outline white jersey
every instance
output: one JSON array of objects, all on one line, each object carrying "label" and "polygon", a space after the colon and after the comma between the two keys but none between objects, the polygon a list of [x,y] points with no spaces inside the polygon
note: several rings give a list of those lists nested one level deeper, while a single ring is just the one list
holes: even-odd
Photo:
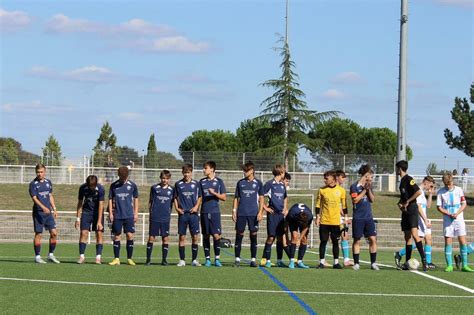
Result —
[{"label": "white jersey", "polygon": [[[467,203],[462,189],[458,186],[454,186],[453,190],[449,190],[446,186],[440,189],[437,194],[437,206],[440,206],[445,209],[451,214],[455,213],[460,209],[461,205]],[[443,221],[445,225],[450,224],[454,221],[460,222],[464,222],[463,213],[462,211],[455,220],[446,215],[443,216]]]},{"label": "white jersey", "polygon": [[[422,192],[416,199],[416,203],[422,206],[423,212],[426,217],[427,213],[427,200],[425,195],[423,191]],[[421,220],[421,217],[420,218]]]}]

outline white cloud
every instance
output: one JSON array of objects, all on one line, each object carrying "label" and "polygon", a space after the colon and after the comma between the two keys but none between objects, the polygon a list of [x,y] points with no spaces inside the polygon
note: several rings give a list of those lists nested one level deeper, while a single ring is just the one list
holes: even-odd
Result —
[{"label": "white cloud", "polygon": [[331,83],[338,84],[347,84],[362,83],[363,81],[362,77],[357,73],[355,72],[342,72],[333,77],[330,81]]},{"label": "white cloud", "polygon": [[10,32],[15,32],[23,29],[29,26],[32,20],[27,13],[20,11],[7,11],[0,7],[0,30],[5,33]]},{"label": "white cloud", "polygon": [[121,24],[117,27],[113,28],[115,33],[129,33],[137,35],[149,35],[158,36],[173,35],[177,32],[171,27],[167,25],[155,25],[144,20],[135,18]]},{"label": "white cloud", "polygon": [[105,30],[105,26],[98,23],[83,19],[72,19],[67,16],[63,14],[56,14],[49,20],[46,26],[46,31],[53,33],[99,33]]},{"label": "white cloud", "polygon": [[120,76],[116,74],[109,69],[104,67],[100,67],[92,65],[68,71],[60,72],[48,68],[44,66],[34,66],[28,73],[33,76],[57,80],[67,80],[79,82],[94,83],[106,83],[111,82],[117,80]]},{"label": "white cloud", "polygon": [[474,1],[472,0],[435,0],[435,3],[448,6],[454,6],[462,8],[468,8],[473,9],[474,7]]},{"label": "white cloud", "polygon": [[42,114],[46,113],[50,114],[53,113],[57,113],[68,112],[72,110],[72,108],[67,106],[53,105],[46,105],[42,103],[42,102],[38,100],[23,102],[9,103],[5,103],[1,105],[1,109],[6,113],[26,113],[33,114],[42,113]]},{"label": "white cloud", "polygon": [[205,52],[209,50],[209,44],[205,42],[199,41],[193,41],[183,36],[175,36],[171,37],[165,37],[156,39],[152,41],[150,46],[144,48],[145,51],[158,52],[171,52],[194,53],[200,53]]},{"label": "white cloud", "polygon": [[343,99],[345,96],[346,95],[342,92],[336,89],[330,89],[326,91],[321,95],[326,99],[334,100]]}]

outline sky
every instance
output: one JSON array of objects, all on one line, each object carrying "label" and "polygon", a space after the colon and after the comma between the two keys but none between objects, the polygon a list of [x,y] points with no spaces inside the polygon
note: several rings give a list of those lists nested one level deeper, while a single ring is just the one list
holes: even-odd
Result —
[{"label": "sky", "polygon": [[[103,123],[109,121],[120,145],[126,145],[140,152],[146,148],[150,134],[154,133],[159,150],[177,154],[180,143],[196,129],[221,129],[235,131],[243,120],[257,116],[261,110],[260,104],[273,91],[258,85],[266,80],[280,77],[280,57],[272,48],[278,45],[279,34],[285,33],[285,0],[198,0],[148,1],[141,0],[63,1],[15,1],[1,0],[0,5],[0,92],[0,137],[12,137],[21,142],[25,150],[39,153],[50,133],[57,138],[66,157],[78,157],[91,152]],[[387,127],[395,131],[397,127],[398,69],[400,0],[290,0],[289,45],[309,108],[319,111],[337,110],[364,127]],[[474,166],[473,161],[460,151],[451,149],[445,144],[443,129],[449,128],[457,133],[457,127],[450,114],[456,96],[468,97],[474,71],[474,2],[470,0],[409,0],[408,39],[408,75],[407,144],[411,146],[418,161],[451,161],[461,167]]]}]

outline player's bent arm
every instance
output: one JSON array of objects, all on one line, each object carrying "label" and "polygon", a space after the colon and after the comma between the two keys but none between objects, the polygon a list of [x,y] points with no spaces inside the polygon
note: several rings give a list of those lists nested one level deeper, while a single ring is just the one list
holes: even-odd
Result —
[{"label": "player's bent arm", "polygon": [[50,213],[50,209],[49,209],[45,206],[44,205],[37,197],[38,196],[32,196],[32,198],[33,202],[37,205],[46,213]]},{"label": "player's bent arm", "polygon": [[467,205],[467,204],[465,201],[461,203],[461,205],[460,209],[456,212],[456,216],[463,212],[465,209]]},{"label": "player's bent arm", "polygon": [[[364,188],[360,194],[354,193],[351,194],[352,199],[353,203],[357,203],[361,201],[360,200],[366,195],[366,188],[365,190]],[[355,198],[354,196],[355,194]]]},{"label": "player's bent arm", "polygon": [[227,196],[226,193],[221,193],[221,194],[214,192],[214,196],[215,196],[221,201],[226,201]]},{"label": "player's bent arm", "polygon": [[373,203],[375,200],[375,196],[371,188],[367,189],[367,194],[369,201]]},{"label": "player's bent arm", "polygon": [[448,215],[448,216],[450,215],[448,211],[441,206],[437,206],[437,210],[444,215]]},{"label": "player's bent arm", "polygon": [[430,189],[429,196],[427,199],[427,208],[431,208],[432,203],[432,199],[433,195],[431,190]]},{"label": "player's bent arm", "polygon": [[419,190],[409,198],[406,202],[406,204],[408,204],[414,201],[415,200],[417,200],[415,199],[423,193],[421,192],[423,191]]}]

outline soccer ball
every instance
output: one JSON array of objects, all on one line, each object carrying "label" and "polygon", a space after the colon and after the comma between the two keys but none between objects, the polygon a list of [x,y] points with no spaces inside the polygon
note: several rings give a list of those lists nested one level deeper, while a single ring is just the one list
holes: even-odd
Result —
[{"label": "soccer ball", "polygon": [[420,265],[419,261],[413,258],[408,261],[408,265],[410,270],[417,270]]}]

